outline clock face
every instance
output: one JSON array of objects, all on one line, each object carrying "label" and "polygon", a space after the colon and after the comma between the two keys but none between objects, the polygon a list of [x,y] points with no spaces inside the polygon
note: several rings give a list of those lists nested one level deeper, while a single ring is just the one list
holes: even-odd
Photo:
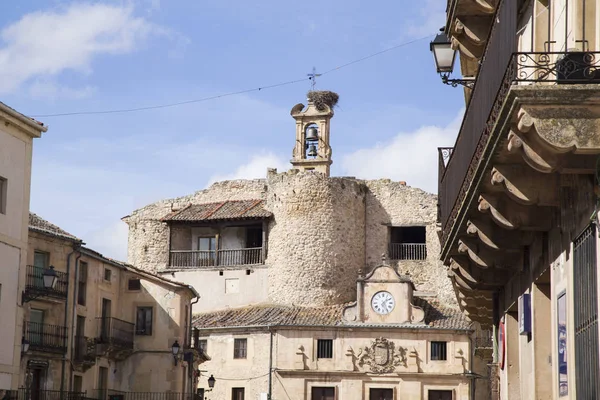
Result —
[{"label": "clock face", "polygon": [[389,314],[393,310],[395,305],[395,301],[393,297],[389,292],[385,291],[380,291],[375,294],[372,298],[371,303],[373,310],[377,313],[383,315]]}]

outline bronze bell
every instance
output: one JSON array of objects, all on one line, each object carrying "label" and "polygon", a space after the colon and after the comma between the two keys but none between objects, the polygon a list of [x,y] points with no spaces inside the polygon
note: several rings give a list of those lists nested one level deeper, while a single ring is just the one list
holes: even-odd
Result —
[{"label": "bronze bell", "polygon": [[313,126],[313,127],[308,128],[306,132],[306,141],[311,142],[318,141],[318,132],[317,128]]},{"label": "bronze bell", "polygon": [[317,150],[315,145],[313,144],[312,143],[309,147],[307,154],[307,156],[314,157],[318,156],[317,155]]}]

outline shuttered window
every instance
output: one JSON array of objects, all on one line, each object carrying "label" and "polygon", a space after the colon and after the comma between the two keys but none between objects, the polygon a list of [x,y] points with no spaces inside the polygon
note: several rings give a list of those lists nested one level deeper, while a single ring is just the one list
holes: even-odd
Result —
[{"label": "shuttered window", "polygon": [[140,290],[141,288],[141,283],[140,279],[129,279],[128,284],[128,290]]},{"label": "shuttered window", "polygon": [[318,339],[317,342],[317,359],[324,359],[333,358],[333,340],[331,339]]},{"label": "shuttered window", "polygon": [[136,328],[136,335],[152,335],[152,307],[137,307]]},{"label": "shuttered window", "polygon": [[245,339],[234,339],[234,359],[245,359],[247,356],[247,339],[243,338]]},{"label": "shuttered window", "polygon": [[335,398],[335,388],[333,387],[312,387],[312,391],[311,400],[334,400]]},{"label": "shuttered window", "polygon": [[447,342],[435,341],[431,343],[431,360],[446,360],[447,358]]},{"label": "shuttered window", "polygon": [[78,304],[84,306],[86,305],[87,290],[88,268],[88,263],[81,261],[79,265],[78,293],[77,294]]}]

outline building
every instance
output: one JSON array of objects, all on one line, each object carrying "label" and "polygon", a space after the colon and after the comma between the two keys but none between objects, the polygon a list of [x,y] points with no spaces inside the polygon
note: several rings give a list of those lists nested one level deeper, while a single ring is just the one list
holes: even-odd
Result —
[{"label": "building", "polygon": [[[439,260],[436,196],[391,180],[364,181],[350,177],[331,177],[332,151],[330,144],[330,126],[337,95],[330,92],[310,92],[308,105],[298,104],[290,110],[297,127],[290,172],[267,171],[267,179],[224,181],[185,197],[160,201],[137,210],[122,219],[129,225],[128,262],[194,286],[203,296],[194,307],[199,342],[212,360],[203,365],[206,376],[214,375],[218,382],[208,397],[240,399],[272,394],[273,398],[329,398],[332,388],[344,398],[357,389],[367,398],[387,399],[392,392],[413,399],[468,399],[475,390],[486,391],[485,379],[477,380],[475,364],[487,376],[482,356],[470,342],[476,327],[456,315],[457,301],[445,268]],[[391,292],[396,305],[387,317],[373,317],[372,293],[364,289],[372,283],[381,287],[379,301],[387,303]],[[398,363],[378,370],[382,350]],[[432,342],[438,343],[446,361],[431,360]],[[318,357],[319,344],[312,336],[325,340],[323,347],[332,356],[325,360]],[[375,371],[366,366],[368,352],[377,351]],[[373,282],[380,273],[390,278],[382,286]],[[206,377],[200,380],[199,390],[208,390]],[[363,357],[364,364],[358,365],[355,357]],[[321,393],[310,387],[323,387]]]},{"label": "building", "polygon": [[[106,257],[86,247],[80,239],[34,214],[30,214],[26,282],[22,296],[24,304],[23,343],[19,384],[20,391],[13,394],[15,399],[52,400],[74,395],[91,399],[104,400],[108,395],[126,399],[141,392],[171,393],[173,399],[183,399],[180,394],[189,393],[195,385],[197,364],[205,359],[191,345],[191,302],[198,299],[198,294],[192,287],[157,276],[129,265]],[[51,288],[44,287],[44,280],[51,269],[56,276],[56,284]],[[181,350],[174,359],[173,346],[177,342]]]},{"label": "building", "polygon": [[27,229],[30,195],[32,148],[34,138],[38,138],[48,129],[42,124],[25,116],[0,102],[0,259],[2,263],[0,270],[0,314],[2,322],[0,326],[0,382],[0,388],[13,388],[17,386],[20,361],[22,314],[20,294],[24,285],[25,277],[24,273],[27,256],[27,243],[28,233]]},{"label": "building", "polygon": [[[447,59],[438,58],[438,68],[446,83],[465,83],[466,112],[454,148],[440,150],[440,175],[439,190],[442,260],[449,267],[460,308],[472,319],[495,329],[495,358],[494,399],[595,399],[600,397],[599,361],[597,245],[599,164],[600,144],[598,101],[600,95],[598,2],[592,1],[518,1],[514,0],[482,1],[453,0],[448,2],[445,30],[432,45],[433,50],[446,50]],[[453,59],[453,48],[459,51],[463,80],[448,80],[453,65],[442,61]]]}]

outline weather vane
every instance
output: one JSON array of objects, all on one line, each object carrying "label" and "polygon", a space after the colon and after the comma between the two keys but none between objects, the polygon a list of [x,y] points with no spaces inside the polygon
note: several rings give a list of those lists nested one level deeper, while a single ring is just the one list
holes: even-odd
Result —
[{"label": "weather vane", "polygon": [[313,73],[307,74],[307,75],[311,81],[311,90],[315,91],[316,82],[316,78],[321,76],[322,74],[317,73],[315,67],[313,67],[312,72]]}]

